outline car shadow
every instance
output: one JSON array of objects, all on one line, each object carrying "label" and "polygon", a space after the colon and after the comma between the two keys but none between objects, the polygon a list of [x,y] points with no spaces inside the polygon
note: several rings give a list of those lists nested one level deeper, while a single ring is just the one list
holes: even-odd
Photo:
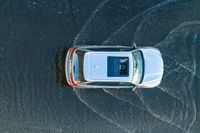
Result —
[{"label": "car shadow", "polygon": [[58,48],[58,49],[56,53],[55,59],[56,65],[56,82],[64,86],[68,85],[66,86],[70,87],[68,83],[67,82],[65,74],[65,60],[67,52],[69,48],[70,47],[65,47],[63,48]]}]

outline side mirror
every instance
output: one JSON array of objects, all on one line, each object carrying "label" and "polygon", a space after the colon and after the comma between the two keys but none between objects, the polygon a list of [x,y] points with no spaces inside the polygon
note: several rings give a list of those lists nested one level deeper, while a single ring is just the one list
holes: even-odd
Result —
[{"label": "side mirror", "polygon": [[135,49],[137,47],[135,42],[132,44]]},{"label": "side mirror", "polygon": [[132,89],[132,91],[136,91],[138,89],[137,86],[134,86]]}]

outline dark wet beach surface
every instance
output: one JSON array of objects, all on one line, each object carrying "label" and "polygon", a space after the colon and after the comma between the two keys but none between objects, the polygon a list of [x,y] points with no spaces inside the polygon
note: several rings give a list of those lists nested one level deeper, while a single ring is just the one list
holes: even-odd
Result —
[{"label": "dark wet beach surface", "polygon": [[[0,132],[5,133],[117,133],[151,133],[198,133],[200,130],[200,99],[199,94],[200,80],[200,0],[194,0],[189,1],[185,0],[170,1],[160,0],[93,0],[88,1],[68,0],[34,1],[35,0],[15,1],[8,0],[6,1],[0,1],[0,88]],[[134,92],[130,90],[108,90],[104,89],[98,90],[79,90],[68,87],[65,83],[64,70],[63,66],[65,53],[67,48],[78,45],[132,45],[134,41],[139,46],[153,46],[159,49],[162,53],[165,65],[165,71],[162,83],[158,87],[150,89],[141,89]]]}]

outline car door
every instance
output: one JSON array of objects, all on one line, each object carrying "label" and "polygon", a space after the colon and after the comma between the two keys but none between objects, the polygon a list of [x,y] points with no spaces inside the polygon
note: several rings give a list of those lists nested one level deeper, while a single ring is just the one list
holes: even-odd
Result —
[{"label": "car door", "polygon": [[80,84],[80,88],[114,88],[118,89],[123,88],[132,88],[135,86],[131,83],[127,82],[86,82],[88,83]]},{"label": "car door", "polygon": [[122,46],[116,45],[118,46],[84,46],[80,48],[87,51],[111,51],[109,52],[113,51],[111,52],[122,51],[131,51],[135,49],[135,47],[133,46]]}]

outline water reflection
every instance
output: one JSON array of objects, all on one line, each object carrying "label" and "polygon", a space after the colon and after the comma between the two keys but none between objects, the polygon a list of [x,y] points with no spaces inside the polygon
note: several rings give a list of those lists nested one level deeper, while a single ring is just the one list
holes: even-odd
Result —
[{"label": "water reflection", "polygon": [[[199,12],[200,10],[198,6],[200,3],[199,1],[166,1],[153,6],[150,4],[133,13],[135,7],[139,8],[136,4],[128,3],[129,5],[132,4],[134,8],[129,8],[127,13],[125,6],[115,12],[116,4],[120,2],[126,5],[127,3],[117,0],[115,1],[104,1],[97,9],[78,35],[73,45],[75,45],[94,44],[113,45],[111,44],[131,45],[134,41],[139,46],[153,46],[159,49],[163,56],[165,67],[164,77],[159,87],[151,89],[138,89],[137,91],[125,90],[114,90],[110,89],[96,90],[82,90],[74,89],[79,99],[95,112],[105,119],[123,129],[128,133],[137,132],[160,132],[162,129],[162,132],[189,132],[199,114],[196,108],[197,89],[199,89],[196,83],[200,78],[200,66],[200,54],[196,51],[200,51],[200,24],[198,21],[200,19]],[[115,18],[104,15],[109,12]],[[163,130],[163,126],[167,128],[167,130]],[[127,14],[127,17],[122,17]]]}]

